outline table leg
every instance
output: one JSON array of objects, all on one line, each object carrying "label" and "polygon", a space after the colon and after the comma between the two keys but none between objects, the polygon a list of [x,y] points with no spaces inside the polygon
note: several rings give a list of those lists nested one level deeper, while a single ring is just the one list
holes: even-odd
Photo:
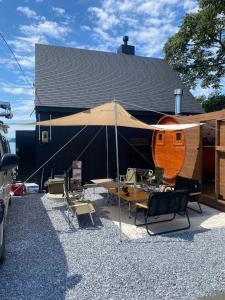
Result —
[{"label": "table leg", "polygon": [[129,218],[131,218],[131,202],[129,202],[128,205],[129,205],[128,209],[129,211]]},{"label": "table leg", "polygon": [[108,206],[110,202],[111,196],[108,190],[107,195],[107,206]]}]

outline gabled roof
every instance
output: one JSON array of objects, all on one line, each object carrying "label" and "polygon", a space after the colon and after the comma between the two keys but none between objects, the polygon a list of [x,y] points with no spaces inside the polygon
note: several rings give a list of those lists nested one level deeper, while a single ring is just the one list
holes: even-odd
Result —
[{"label": "gabled roof", "polygon": [[175,105],[174,89],[179,88],[184,88],[184,93],[182,103],[182,112],[197,113],[202,112],[201,106],[195,100],[189,91],[183,85],[178,76],[164,60],[155,58],[151,58],[122,54],[117,54],[99,51],[88,50],[36,44],[35,51],[35,84],[38,96],[35,100],[36,106],[90,108],[113,100],[114,98],[122,103],[126,109],[133,110],[143,110],[130,104],[134,104],[152,110],[168,112],[173,112]]}]

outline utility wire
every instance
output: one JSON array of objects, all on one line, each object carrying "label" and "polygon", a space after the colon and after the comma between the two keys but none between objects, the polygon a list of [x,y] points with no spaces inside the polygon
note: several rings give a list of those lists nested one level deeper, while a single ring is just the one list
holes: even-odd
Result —
[{"label": "utility wire", "polygon": [[27,77],[21,66],[21,65],[18,60],[12,49],[5,38],[1,32],[0,31],[0,35],[6,46],[11,53],[19,68],[27,84],[33,89],[33,85],[32,84]]},{"label": "utility wire", "polygon": [[[36,96],[39,103],[41,103],[40,99],[39,98],[38,94],[35,87],[30,81],[26,75],[20,63],[12,49],[8,43],[2,32],[0,32],[0,36],[8,49],[12,55],[25,81],[30,87],[33,91],[34,89],[35,96]],[[30,117],[33,113],[34,111],[34,109],[30,115]]]}]

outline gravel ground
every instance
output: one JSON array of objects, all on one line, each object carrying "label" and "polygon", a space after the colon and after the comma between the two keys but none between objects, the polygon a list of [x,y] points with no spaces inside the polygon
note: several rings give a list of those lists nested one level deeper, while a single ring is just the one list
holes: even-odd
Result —
[{"label": "gravel ground", "polygon": [[92,228],[88,217],[81,218],[79,223],[74,221],[74,228],[70,229],[66,220],[65,207],[62,203],[53,202],[40,195],[28,195],[21,198],[14,198],[9,212],[6,243],[7,257],[4,264],[0,268],[0,299],[80,299],[152,299],[197,299],[207,295],[225,291],[225,261],[224,257],[225,245],[225,229],[220,229],[200,231],[187,231],[152,237],[147,236],[141,239],[131,240],[124,238],[122,244],[118,240],[118,227],[113,224],[99,208],[95,217],[96,226]]}]

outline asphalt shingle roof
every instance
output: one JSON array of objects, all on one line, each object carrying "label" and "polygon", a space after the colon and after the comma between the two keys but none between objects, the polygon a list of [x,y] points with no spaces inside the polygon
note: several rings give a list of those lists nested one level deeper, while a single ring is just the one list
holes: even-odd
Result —
[{"label": "asphalt shingle roof", "polygon": [[179,88],[184,88],[184,93],[182,103],[182,111],[187,112],[198,113],[202,112],[201,106],[196,101],[190,92],[184,86],[178,76],[165,61],[161,59],[111,53],[99,51],[36,44],[35,53],[35,84],[38,95],[38,99],[36,98],[36,106],[65,107],[88,108],[96,106],[115,99],[119,101],[129,103],[124,105],[126,109],[135,110],[139,110],[133,104],[152,110],[169,112],[173,112],[175,106],[174,89]]}]

